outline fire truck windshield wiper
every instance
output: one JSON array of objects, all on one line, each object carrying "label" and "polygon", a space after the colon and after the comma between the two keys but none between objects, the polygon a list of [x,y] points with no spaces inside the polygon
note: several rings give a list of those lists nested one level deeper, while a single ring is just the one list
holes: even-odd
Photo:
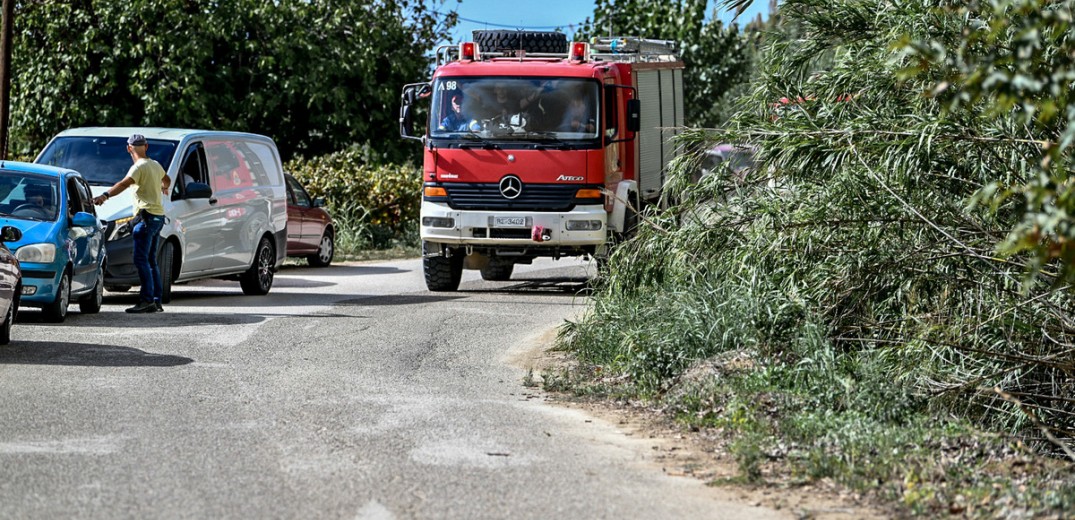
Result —
[{"label": "fire truck windshield wiper", "polygon": [[536,143],[534,148],[541,149],[565,149],[569,147],[569,143],[562,140],[557,137],[557,132],[547,131],[527,131],[523,138],[540,138],[543,142]]},{"label": "fire truck windshield wiper", "polygon": [[461,149],[476,148],[474,147],[489,149],[495,149],[499,147],[497,145],[488,141],[476,134],[467,132],[469,133],[458,134],[461,138],[473,141],[473,142],[458,143],[457,147]]}]

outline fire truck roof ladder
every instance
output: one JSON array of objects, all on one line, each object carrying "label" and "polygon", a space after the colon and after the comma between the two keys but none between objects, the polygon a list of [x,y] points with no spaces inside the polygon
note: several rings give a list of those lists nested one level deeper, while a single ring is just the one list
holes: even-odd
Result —
[{"label": "fire truck roof ladder", "polygon": [[613,61],[677,61],[680,59],[676,56],[677,42],[670,40],[660,40],[635,37],[621,37],[596,37],[591,40],[592,57]]}]

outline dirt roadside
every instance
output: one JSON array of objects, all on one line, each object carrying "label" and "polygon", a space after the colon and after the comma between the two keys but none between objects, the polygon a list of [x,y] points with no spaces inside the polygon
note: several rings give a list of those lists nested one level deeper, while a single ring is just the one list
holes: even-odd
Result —
[{"label": "dirt roadside", "polygon": [[738,482],[739,471],[737,463],[725,447],[725,441],[712,432],[690,431],[664,418],[658,411],[637,403],[625,403],[602,400],[582,400],[569,396],[546,392],[541,387],[541,372],[565,366],[571,359],[565,354],[548,350],[554,345],[557,330],[553,329],[535,337],[506,355],[505,362],[533,374],[534,385],[528,390],[552,406],[559,406],[581,411],[596,419],[613,425],[627,439],[646,439],[645,443],[630,443],[638,449],[639,458],[666,475],[700,480],[709,486],[715,498],[725,499],[730,495],[743,504],[786,511],[802,519],[841,520],[872,518],[883,519],[893,517],[879,504],[875,504],[828,481],[800,485],[785,477],[767,474],[765,485],[746,485]]}]

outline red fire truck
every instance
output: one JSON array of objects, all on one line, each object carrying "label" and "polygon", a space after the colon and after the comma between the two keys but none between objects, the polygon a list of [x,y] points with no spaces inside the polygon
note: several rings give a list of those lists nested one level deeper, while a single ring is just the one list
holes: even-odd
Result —
[{"label": "red fire truck", "polygon": [[[437,66],[431,82],[404,86],[400,122],[402,137],[423,141],[424,149],[421,218],[425,281],[431,291],[455,291],[463,269],[479,269],[485,280],[508,280],[516,263],[530,263],[536,257],[582,256],[603,258],[610,244],[633,232],[639,205],[659,199],[667,165],[673,156],[671,138],[683,122],[683,64],[674,53],[674,42],[629,38],[598,38],[589,43],[568,43],[562,33],[515,31],[474,31],[474,41],[437,49]],[[425,98],[431,99],[427,128],[422,136],[414,132],[415,104]]]}]

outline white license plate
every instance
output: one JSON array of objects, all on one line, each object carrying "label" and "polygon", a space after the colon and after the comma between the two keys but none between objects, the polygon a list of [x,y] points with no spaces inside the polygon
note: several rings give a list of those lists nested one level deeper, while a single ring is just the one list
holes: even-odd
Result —
[{"label": "white license plate", "polygon": [[494,217],[494,226],[501,227],[526,227],[526,217]]}]

